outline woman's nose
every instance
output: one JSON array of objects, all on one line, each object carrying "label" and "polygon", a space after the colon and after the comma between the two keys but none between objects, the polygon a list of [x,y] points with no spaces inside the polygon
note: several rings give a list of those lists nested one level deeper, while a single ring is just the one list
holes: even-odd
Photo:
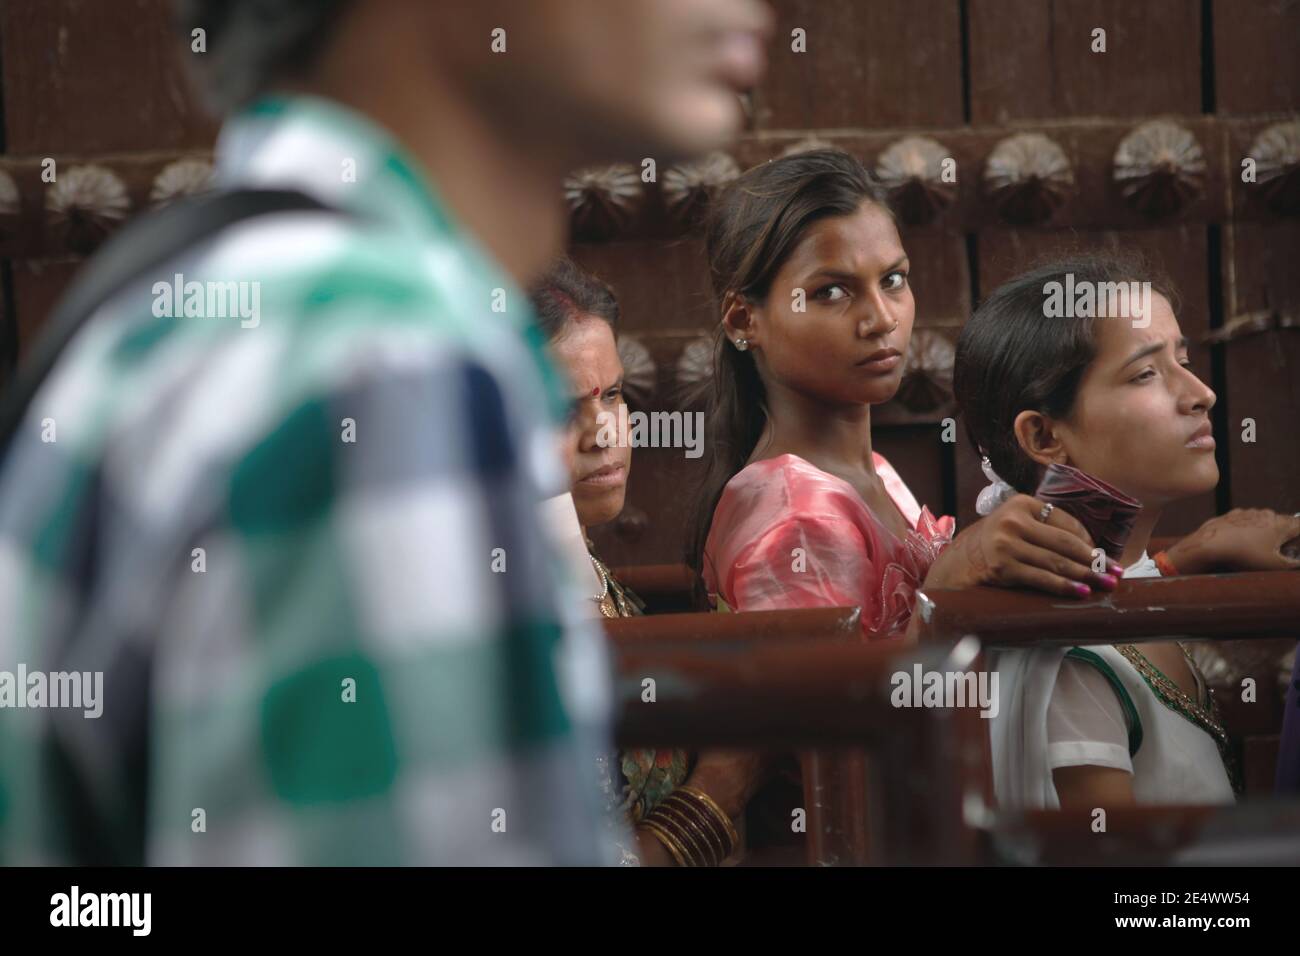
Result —
[{"label": "woman's nose", "polygon": [[866,339],[886,332],[894,325],[884,302],[867,297],[863,313],[859,317],[856,331],[858,337]]},{"label": "woman's nose", "polygon": [[585,404],[576,426],[579,430],[578,448],[582,452],[590,452],[611,446],[616,447],[620,444],[622,424],[616,410],[607,408],[593,402]]},{"label": "woman's nose", "polygon": [[1185,400],[1191,411],[1201,411],[1208,412],[1215,404],[1217,400],[1216,392],[1189,370],[1186,375],[1190,381]]}]

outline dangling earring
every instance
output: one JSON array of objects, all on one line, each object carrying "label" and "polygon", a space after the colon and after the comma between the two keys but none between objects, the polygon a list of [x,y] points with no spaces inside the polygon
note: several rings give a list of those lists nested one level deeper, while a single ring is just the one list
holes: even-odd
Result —
[{"label": "dangling earring", "polygon": [[746,338],[739,338],[733,341],[736,349],[742,352],[748,350],[748,343]]}]

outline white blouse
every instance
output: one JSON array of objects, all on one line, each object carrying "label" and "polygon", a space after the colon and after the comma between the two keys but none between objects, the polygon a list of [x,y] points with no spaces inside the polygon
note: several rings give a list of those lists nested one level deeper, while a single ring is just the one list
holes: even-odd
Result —
[{"label": "white blouse", "polygon": [[[991,721],[995,782],[999,802],[1005,806],[1058,808],[1059,804],[1051,771],[1061,767],[1087,765],[1117,768],[1132,774],[1135,801],[1146,804],[1226,804],[1236,799],[1215,739],[1198,725],[1161,702],[1137,669],[1114,647],[1101,645],[1084,648],[1002,652],[996,656],[1000,685],[1010,703]],[[1125,577],[1156,577],[1160,573],[1146,554],[1125,572]],[[1206,690],[1194,669],[1199,700],[1206,699]]]}]

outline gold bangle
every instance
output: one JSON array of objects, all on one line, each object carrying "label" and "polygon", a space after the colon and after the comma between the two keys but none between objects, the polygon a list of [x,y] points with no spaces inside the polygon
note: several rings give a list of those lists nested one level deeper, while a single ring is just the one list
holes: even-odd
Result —
[{"label": "gold bangle", "polygon": [[674,794],[670,793],[658,806],[672,811],[691,822],[699,831],[705,833],[711,853],[716,843],[716,862],[710,865],[718,865],[730,855],[726,834],[711,817],[709,811],[700,804],[679,796],[673,800]]},{"label": "gold bangle", "polygon": [[676,787],[673,793],[679,793],[693,797],[711,811],[713,817],[724,829],[733,849],[739,842],[739,836],[729,816],[714,800],[701,790],[690,786]]},{"label": "gold bangle", "polygon": [[689,848],[687,852],[693,866],[709,866],[712,853],[705,840],[703,845],[695,836],[682,822],[677,816],[671,815],[666,811],[661,812],[662,802],[650,814],[658,825],[671,832],[676,836],[683,846]]},{"label": "gold bangle", "polygon": [[663,828],[648,818],[638,825],[638,829],[646,829],[666,848],[679,867],[685,867],[689,866],[684,848]]},{"label": "gold bangle", "polygon": [[[666,823],[666,818],[675,818],[695,849],[702,849],[697,858],[701,865],[713,867],[718,865],[721,860],[713,846],[714,840],[710,839],[711,827],[692,817],[688,807],[674,803],[670,804],[666,798],[657,805],[654,812],[663,811],[660,818]],[[691,830],[701,838],[699,844],[691,835]]]},{"label": "gold bangle", "polygon": [[717,861],[714,865],[719,865],[730,856],[734,849],[734,845],[729,841],[716,822],[701,813],[698,806],[689,804],[682,800],[673,807],[679,813],[687,812],[698,815],[699,824],[712,836],[712,840],[718,844]]}]

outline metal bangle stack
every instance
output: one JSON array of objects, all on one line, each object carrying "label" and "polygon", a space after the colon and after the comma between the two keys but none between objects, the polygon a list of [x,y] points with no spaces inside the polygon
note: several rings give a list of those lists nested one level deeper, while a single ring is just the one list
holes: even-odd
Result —
[{"label": "metal bangle stack", "polygon": [[694,787],[684,786],[675,789],[657,805],[638,827],[650,831],[665,847],[679,866],[718,866],[733,853],[738,842],[738,835],[728,815],[706,794]]}]

